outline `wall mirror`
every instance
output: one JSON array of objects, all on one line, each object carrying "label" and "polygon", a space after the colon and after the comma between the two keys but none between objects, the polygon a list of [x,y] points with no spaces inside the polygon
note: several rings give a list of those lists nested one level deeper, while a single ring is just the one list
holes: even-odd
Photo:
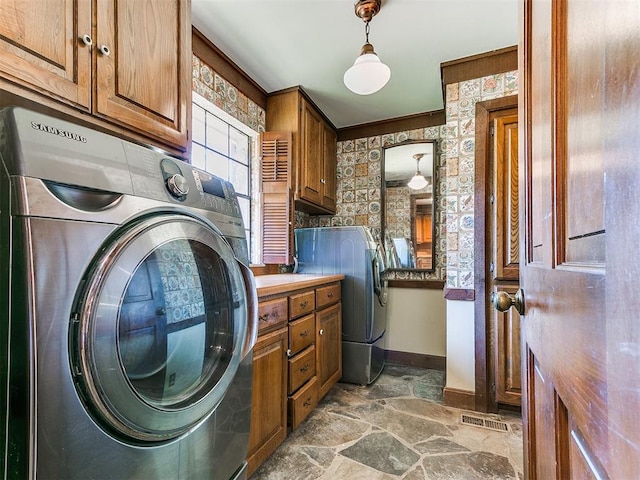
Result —
[{"label": "wall mirror", "polygon": [[383,169],[382,184],[384,212],[382,218],[382,233],[390,268],[398,270],[416,270],[433,272],[435,268],[435,201],[434,194],[436,145],[434,140],[427,140],[414,141],[410,140],[383,149]]}]

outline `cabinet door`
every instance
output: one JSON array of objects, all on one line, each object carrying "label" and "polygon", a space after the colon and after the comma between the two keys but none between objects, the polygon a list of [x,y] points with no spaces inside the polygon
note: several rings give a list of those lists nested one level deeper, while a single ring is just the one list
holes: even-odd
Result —
[{"label": "cabinet door", "polygon": [[[185,150],[187,142],[187,123],[191,108],[191,83],[190,79],[191,41],[190,2],[174,0],[143,1],[133,0],[97,0],[96,56],[96,73],[97,103],[95,113],[127,126],[169,145]],[[108,54],[101,46],[108,48]]]},{"label": "cabinet door", "polygon": [[91,35],[91,0],[49,0],[47,1],[0,1],[0,71],[3,77],[16,84],[71,103],[86,110],[90,109],[91,61],[91,48],[82,42],[83,35]]},{"label": "cabinet door", "polygon": [[316,313],[316,348],[317,352],[316,357],[316,373],[319,383],[319,398],[322,398],[330,389],[342,376],[341,322],[341,302]]},{"label": "cabinet door", "polygon": [[292,178],[292,132],[263,132],[260,137],[260,181],[262,217],[262,261],[266,264],[293,264],[294,241],[293,237],[294,223],[294,205],[293,194],[291,190]]},{"label": "cabinet door", "polygon": [[286,355],[288,332],[287,327],[259,337],[253,352],[253,389],[251,425],[248,456],[248,475],[252,474],[267,457],[272,454],[287,436],[287,359]]},{"label": "cabinet door", "polygon": [[323,122],[323,161],[322,190],[322,206],[334,212],[336,211],[336,194],[337,186],[336,181],[337,159],[337,139],[336,132],[327,124]]},{"label": "cabinet door", "polygon": [[300,141],[301,141],[301,155],[298,172],[299,172],[299,182],[298,189],[300,198],[318,205],[322,205],[322,185],[321,181],[323,173],[323,164],[321,155],[322,149],[322,136],[323,132],[322,127],[323,123],[322,119],[312,106],[302,99],[301,125],[302,129]]}]

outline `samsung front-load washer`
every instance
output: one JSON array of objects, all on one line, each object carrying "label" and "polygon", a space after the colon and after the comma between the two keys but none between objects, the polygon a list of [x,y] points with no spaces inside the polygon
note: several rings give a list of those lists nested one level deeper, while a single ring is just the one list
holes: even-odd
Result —
[{"label": "samsung front-load washer", "polygon": [[0,399],[2,411],[3,478],[37,479],[245,479],[250,419],[252,372],[252,350],[256,335],[256,291],[248,265],[247,242],[235,192],[231,184],[166,155],[71,123],[19,108],[0,110],[0,296]]}]

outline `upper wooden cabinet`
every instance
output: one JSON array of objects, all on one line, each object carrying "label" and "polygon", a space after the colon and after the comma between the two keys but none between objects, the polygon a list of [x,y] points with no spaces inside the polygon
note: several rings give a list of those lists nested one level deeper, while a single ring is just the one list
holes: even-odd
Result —
[{"label": "upper wooden cabinet", "polygon": [[293,135],[293,159],[292,172],[294,196],[298,209],[315,214],[334,214],[336,210],[336,135],[335,130],[328,120],[327,121],[299,86],[269,95],[267,102],[266,119],[266,130],[271,131],[291,131]]},{"label": "upper wooden cabinet", "polygon": [[0,7],[0,66],[1,86],[17,94],[78,117],[80,112],[91,113],[89,120],[103,128],[143,141],[183,152],[187,147],[191,99],[191,26],[189,1],[161,0],[143,2],[135,0],[49,0],[45,2],[1,2]]}]

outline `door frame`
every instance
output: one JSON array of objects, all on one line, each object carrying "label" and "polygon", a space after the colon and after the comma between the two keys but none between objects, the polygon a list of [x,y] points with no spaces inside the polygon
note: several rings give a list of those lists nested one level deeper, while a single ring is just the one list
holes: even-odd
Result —
[{"label": "door frame", "polygon": [[518,94],[479,102],[476,105],[475,126],[475,172],[474,195],[474,286],[475,295],[474,310],[475,376],[475,410],[484,412],[497,411],[497,404],[489,377],[492,373],[490,369],[491,339],[488,333],[490,320],[487,315],[487,304],[486,300],[487,286],[486,272],[487,268],[486,215],[490,209],[487,193],[489,182],[491,155],[490,115],[494,112],[518,107]]}]

